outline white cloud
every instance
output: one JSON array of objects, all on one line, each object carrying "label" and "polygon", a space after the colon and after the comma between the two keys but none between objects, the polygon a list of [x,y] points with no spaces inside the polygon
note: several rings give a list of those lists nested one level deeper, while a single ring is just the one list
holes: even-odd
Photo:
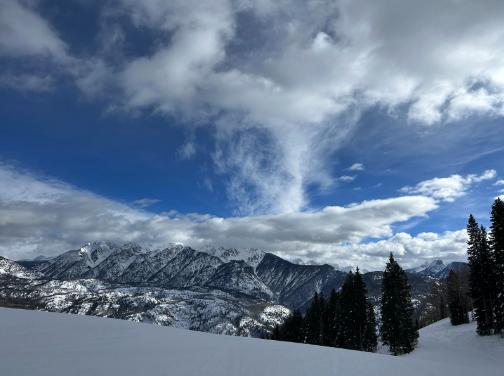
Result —
[{"label": "white cloud", "polygon": [[58,62],[68,62],[67,48],[66,44],[59,38],[56,32],[49,23],[40,17],[31,7],[21,5],[17,0],[3,0],[0,4],[0,55],[15,57],[22,57],[38,55],[54,58]]},{"label": "white cloud", "polygon": [[338,180],[346,182],[350,182],[356,179],[357,176],[356,175],[352,176],[344,175],[340,177],[339,176]]},{"label": "white cloud", "polygon": [[193,158],[196,154],[196,145],[194,141],[190,140],[183,145],[179,148],[177,152],[179,156],[182,160],[189,160]]},{"label": "white cloud", "polygon": [[[39,254],[55,255],[80,246],[90,241],[107,240],[145,244],[165,245],[171,242],[177,242],[197,248],[207,244],[234,247],[257,247],[269,252],[287,254],[291,257],[320,249],[327,250],[318,258],[330,258],[333,248],[339,244],[358,243],[364,239],[393,236],[392,225],[415,217],[422,216],[437,208],[435,200],[429,197],[411,196],[361,202],[344,207],[336,206],[326,207],[318,212],[289,213],[251,217],[239,217],[223,218],[193,213],[182,215],[174,212],[155,214],[107,199],[56,180],[43,177],[4,163],[0,168],[0,177],[3,183],[0,187],[0,253],[7,257],[15,259],[35,256]],[[146,204],[156,200],[142,199],[137,204]],[[335,252],[334,257],[343,257]]]},{"label": "white cloud", "polygon": [[146,207],[156,203],[158,203],[162,201],[158,199],[153,199],[145,198],[139,200],[133,201],[133,204],[140,205],[141,208]]},{"label": "white cloud", "polygon": [[[376,105],[392,113],[405,109],[409,122],[427,125],[457,121],[471,115],[502,116],[504,106],[503,30],[501,16],[504,12],[504,2],[495,0],[458,1],[455,8],[451,0],[442,0],[426,4],[417,1],[373,0],[304,2],[299,0],[218,1],[176,0],[117,0],[112,3],[115,12],[102,12],[102,17],[123,20],[128,16],[138,30],[148,28],[157,44],[143,55],[126,58],[120,52],[121,45],[133,43],[117,24],[104,40],[102,31],[97,37],[104,44],[94,56],[70,56],[68,46],[53,27],[37,13],[37,8],[11,0],[0,2],[0,54],[11,59],[48,58],[58,64],[57,73],[69,75],[84,93],[94,98],[104,97],[109,103],[108,109],[128,111],[135,114],[153,112],[177,117],[182,122],[206,124],[209,117],[217,120],[217,151],[214,158],[221,173],[229,178],[227,187],[230,198],[237,202],[238,212],[251,214],[293,212],[309,208],[305,188],[316,184],[323,190],[331,187],[331,164],[327,158],[343,144],[362,112]],[[269,147],[248,147],[251,139],[267,142]],[[114,50],[114,61],[104,51],[112,43]],[[244,33],[247,24],[261,24]]]},{"label": "white cloud", "polygon": [[354,164],[345,170],[354,171],[362,171],[366,169],[362,163],[356,163]]},{"label": "white cloud", "polygon": [[484,180],[489,180],[495,178],[496,174],[496,170],[487,170],[482,175],[478,176],[474,174],[467,175],[465,178],[459,175],[453,175],[447,178],[436,178],[422,182],[413,187],[404,187],[400,189],[400,192],[412,194],[421,194],[452,203],[457,198],[465,195],[470,186],[475,183],[478,183]]},{"label": "white cloud", "polygon": [[40,92],[52,92],[55,88],[54,79],[49,75],[40,76],[36,75],[32,75],[22,74],[18,76],[13,75],[9,74],[2,74],[0,77],[0,86],[10,87],[15,89],[19,91]]},{"label": "white cloud", "polygon": [[504,180],[499,180],[493,184],[496,186],[499,185],[504,185]]},{"label": "white cloud", "polygon": [[445,261],[467,261],[467,233],[465,229],[458,231],[448,231],[441,234],[433,233],[421,233],[414,237],[409,234],[402,232],[380,241],[367,243],[360,243],[330,247],[322,245],[315,247],[308,253],[309,257],[314,257],[328,263],[334,260],[352,265],[365,265],[368,270],[383,270],[391,251],[403,268],[409,268],[419,266],[427,259],[441,259]]}]

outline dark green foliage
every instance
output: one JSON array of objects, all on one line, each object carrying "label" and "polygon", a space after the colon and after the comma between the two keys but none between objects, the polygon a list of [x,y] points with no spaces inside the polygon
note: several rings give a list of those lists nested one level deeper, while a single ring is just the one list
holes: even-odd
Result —
[{"label": "dark green foliage", "polygon": [[366,300],[367,289],[357,268],[357,273],[349,273],[340,293],[332,287],[328,300],[321,294],[315,293],[311,304],[303,317],[298,310],[294,311],[281,327],[275,327],[270,338],[281,341],[302,342],[309,344],[337,347],[371,352],[375,351],[377,346],[376,321],[372,307]]},{"label": "dark green foliage", "polygon": [[323,344],[326,346],[333,346],[334,348],[339,326],[338,315],[337,315],[339,308],[340,294],[332,287],[329,298],[325,307],[323,314],[323,323],[324,327],[323,336]]},{"label": "dark green foliage", "polygon": [[304,324],[302,315],[299,310],[295,310],[286,320],[281,328],[276,333],[276,326],[273,332],[275,336],[278,335],[278,338],[271,338],[277,340],[290,342],[303,343],[304,341]]},{"label": "dark green foliage", "polygon": [[346,280],[342,287],[340,296],[338,313],[339,329],[337,334],[336,345],[337,347],[355,350],[364,350],[364,334],[366,326],[366,315],[367,307],[366,296],[367,290],[358,268],[355,274],[350,271],[347,276]]},{"label": "dark green foliage", "polygon": [[277,341],[281,340],[280,328],[278,324],[276,324],[270,337],[271,340],[277,340]]},{"label": "dark green foliage", "polygon": [[363,350],[369,352],[375,352],[378,344],[378,337],[376,331],[376,319],[373,306],[370,302],[367,303],[366,318],[366,324],[364,333],[363,346]]},{"label": "dark green foliage", "polygon": [[452,325],[459,325],[464,324],[469,322],[469,319],[467,309],[467,300],[462,291],[461,285],[459,281],[459,275],[455,271],[451,270],[446,280],[447,284],[448,292],[448,305],[450,313],[450,320]]},{"label": "dark green foliage", "polygon": [[497,293],[495,296],[495,329],[496,333],[504,334],[504,202],[498,197],[493,204],[490,218],[491,222],[490,243],[489,241],[492,250],[495,264],[494,273],[495,271],[495,284]]},{"label": "dark green foliage", "polygon": [[384,344],[388,345],[393,355],[397,355],[412,352],[418,342],[418,332],[415,328],[412,318],[413,308],[409,291],[411,287],[408,283],[406,274],[393,257],[392,252],[383,275],[381,310],[382,317],[381,336]]},{"label": "dark green foliage", "polygon": [[306,337],[305,342],[309,344],[313,344],[316,345],[320,344],[320,328],[322,313],[322,304],[320,300],[317,292],[315,292],[312,302],[311,306],[307,310],[305,316],[305,333]]},{"label": "dark green foliage", "polygon": [[468,245],[469,263],[471,270],[469,279],[471,295],[473,299],[474,310],[474,316],[477,322],[477,332],[481,335],[491,335],[494,328],[494,300],[496,295],[495,286],[495,277],[494,273],[495,267],[495,262],[488,242],[486,230],[483,226],[479,227],[473,216],[470,215],[467,227],[469,239],[467,243]]}]

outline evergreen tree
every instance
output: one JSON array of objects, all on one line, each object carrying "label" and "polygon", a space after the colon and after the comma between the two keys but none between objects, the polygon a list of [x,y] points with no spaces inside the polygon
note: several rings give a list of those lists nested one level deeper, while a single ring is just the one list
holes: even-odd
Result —
[{"label": "evergreen tree", "polygon": [[353,349],[355,344],[354,342],[353,327],[353,302],[355,294],[354,293],[354,275],[351,270],[347,275],[344,283],[341,288],[340,298],[337,315],[338,329],[335,346],[340,348]]},{"label": "evergreen tree", "polygon": [[406,274],[404,271],[394,259],[392,252],[383,275],[381,309],[382,319],[381,334],[384,345],[388,345],[393,355],[397,355],[412,352],[418,341],[418,332],[415,328],[412,318],[413,308],[409,291],[411,287],[408,283]]},{"label": "evergreen tree", "polygon": [[481,335],[490,335],[494,326],[494,312],[493,308],[495,295],[495,282],[494,275],[495,263],[488,243],[486,230],[484,226],[479,227],[473,216],[470,215],[467,227],[467,231],[469,239],[467,243],[468,244],[469,264],[471,269],[469,279],[471,295],[473,299],[474,313],[474,317],[477,322],[477,332]]},{"label": "evergreen tree", "polygon": [[280,328],[278,324],[276,324],[270,337],[271,340],[275,340],[279,341],[280,339]]},{"label": "evergreen tree", "polygon": [[454,270],[450,270],[449,274],[447,278],[448,294],[448,305],[451,316],[450,315],[450,320],[452,325],[458,325],[468,323],[469,319],[467,311],[467,305],[465,302],[465,298],[463,295],[458,275]]},{"label": "evergreen tree", "polygon": [[305,332],[306,340],[305,338],[306,343],[316,345],[320,344],[320,325],[322,313],[321,309],[322,305],[317,292],[315,292],[312,302],[311,306],[307,309],[304,320]]},{"label": "evergreen tree", "polygon": [[495,284],[497,293],[495,297],[495,329],[497,333],[499,332],[504,336],[504,202],[498,197],[493,204],[490,218],[491,222],[490,243],[493,253],[495,264]]},{"label": "evergreen tree", "polygon": [[366,325],[364,333],[363,350],[369,352],[375,352],[378,344],[377,340],[378,338],[376,331],[376,319],[374,311],[372,304],[369,302],[367,303],[366,318]]},{"label": "evergreen tree", "polygon": [[297,309],[293,311],[292,318],[292,326],[291,337],[290,341],[292,342],[301,343],[304,341],[304,328],[303,323],[304,325],[303,318],[301,312]]},{"label": "evergreen tree", "polygon": [[364,337],[366,325],[366,317],[367,305],[366,298],[367,288],[357,267],[355,275],[351,270],[347,275],[345,282],[342,287],[339,301],[337,317],[338,327],[336,346],[341,348],[357,350],[364,350]]},{"label": "evergreen tree", "polygon": [[327,304],[323,314],[324,325],[323,342],[325,346],[330,346],[334,347],[338,331],[338,317],[337,315],[338,311],[340,294],[332,287]]}]

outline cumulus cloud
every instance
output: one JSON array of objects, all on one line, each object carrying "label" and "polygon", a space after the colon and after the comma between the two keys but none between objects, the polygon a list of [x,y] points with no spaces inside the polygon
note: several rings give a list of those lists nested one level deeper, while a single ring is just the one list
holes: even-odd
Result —
[{"label": "cumulus cloud", "polygon": [[[335,257],[342,262],[352,265],[365,265],[370,270],[383,270],[390,253],[393,252],[395,258],[405,268],[409,268],[419,266],[427,260],[441,259],[446,262],[453,261],[467,261],[467,233],[465,229],[457,231],[448,231],[441,234],[433,233],[421,233],[415,236],[402,232],[386,239],[375,242],[348,244],[332,247],[329,252],[326,245],[317,245],[305,253],[301,252],[299,254],[315,257],[321,262],[332,263]],[[331,257],[327,257],[330,253]]]},{"label": "cumulus cloud", "polygon": [[362,171],[366,169],[362,163],[356,163],[354,164],[348,168],[347,169],[347,170],[352,171]]},{"label": "cumulus cloud", "polygon": [[[393,235],[392,227],[395,223],[407,221],[413,217],[424,216],[438,206],[433,198],[420,196],[409,196],[360,202],[343,207],[330,205],[317,212],[289,213],[251,217],[238,217],[222,218],[198,213],[181,214],[174,212],[156,214],[120,203],[74,187],[57,180],[38,175],[15,166],[2,164],[0,170],[0,254],[15,259],[33,257],[39,254],[56,255],[70,249],[75,249],[90,241],[107,240],[122,242],[134,242],[162,246],[172,242],[182,243],[196,248],[209,244],[232,247],[255,247],[291,257],[308,252],[318,253],[318,259],[334,258],[337,263],[344,255],[335,246],[353,243],[358,243],[365,239],[389,237]],[[141,206],[156,200],[145,199],[137,201]],[[320,253],[319,249],[324,249],[325,253]]]},{"label": "cumulus cloud", "polygon": [[[55,28],[37,13],[37,7],[13,0],[3,0],[0,5],[0,54],[10,59],[46,58],[58,65],[59,73],[69,75],[81,90],[91,97],[106,99],[108,109],[138,114],[144,112],[176,116],[183,122],[206,124],[209,117],[218,128],[215,154],[216,168],[224,175],[233,175],[227,180],[228,196],[237,203],[239,212],[248,214],[294,212],[310,207],[305,192],[307,186],[317,185],[323,190],[334,184],[327,156],[339,148],[363,111],[378,105],[391,113],[406,111],[405,116],[412,124],[429,125],[458,121],[472,115],[502,116],[504,107],[503,30],[501,16],[504,11],[504,3],[498,0],[460,1],[442,0],[426,4],[416,1],[374,0],[305,2],[298,0],[229,1],[162,0],[116,0],[95,5],[103,7],[102,20],[114,19],[114,28],[106,27],[97,35],[103,46],[88,56],[70,56],[68,46]],[[119,22],[134,24],[132,30],[148,30],[159,43],[141,56],[127,57],[119,52],[131,36],[123,32]],[[246,143],[258,136],[261,143],[267,142],[271,147],[249,148]],[[114,59],[105,53],[113,47]],[[23,85],[36,88],[41,85]]]},{"label": "cumulus cloud", "polygon": [[465,195],[472,184],[479,183],[485,180],[489,180],[495,178],[497,174],[495,170],[487,170],[481,175],[470,174],[465,177],[458,175],[453,175],[447,178],[436,178],[422,182],[413,187],[404,187],[400,189],[400,192],[411,194],[421,194],[452,203],[457,198]]},{"label": "cumulus cloud", "polygon": [[500,185],[504,185],[504,180],[498,180],[498,181],[493,184],[497,186]]}]

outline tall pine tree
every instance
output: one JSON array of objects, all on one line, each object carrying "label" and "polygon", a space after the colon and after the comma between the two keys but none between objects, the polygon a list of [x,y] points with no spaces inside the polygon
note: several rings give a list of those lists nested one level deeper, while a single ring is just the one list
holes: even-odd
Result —
[{"label": "tall pine tree", "polygon": [[317,292],[315,291],[311,306],[307,310],[305,314],[304,321],[305,333],[306,337],[305,342],[309,344],[318,345],[320,344],[320,326],[322,314],[322,305]]},{"label": "tall pine tree", "polygon": [[337,313],[339,305],[340,295],[333,287],[331,290],[327,304],[323,314],[324,325],[323,342],[325,346],[336,346],[335,342],[337,335],[339,326]]},{"label": "tall pine tree", "polygon": [[478,227],[478,224],[472,215],[470,215],[467,227],[467,231],[469,239],[467,243],[468,244],[469,264],[471,269],[469,279],[471,295],[473,299],[474,312],[474,316],[477,322],[477,332],[481,335],[491,335],[494,328],[494,317],[495,281],[494,274],[495,264],[491,250],[488,241],[485,226]]},{"label": "tall pine tree", "polygon": [[358,268],[355,274],[351,271],[347,274],[345,282],[342,287],[338,308],[337,318],[338,322],[338,330],[336,342],[336,346],[342,348],[362,351],[365,349],[364,342],[364,337],[366,326],[367,312],[367,303],[366,299],[367,289]]},{"label": "tall pine tree", "polygon": [[491,221],[490,244],[493,254],[495,265],[495,284],[496,288],[495,303],[495,329],[497,333],[499,332],[504,336],[504,202],[498,197],[493,204],[490,219]]},{"label": "tall pine tree", "polygon": [[411,287],[408,283],[406,274],[396,261],[395,261],[392,252],[383,275],[382,290],[381,312],[382,316],[381,336],[384,344],[389,346],[390,350],[393,355],[397,355],[412,352],[418,342],[418,332],[415,328],[412,318],[413,308],[409,291]]},{"label": "tall pine tree", "polygon": [[375,352],[378,344],[377,339],[378,339],[376,331],[376,319],[373,306],[370,302],[367,303],[366,318],[366,325],[364,334],[363,345],[363,350],[369,352]]},{"label": "tall pine tree", "polygon": [[450,270],[449,274],[446,280],[448,289],[448,305],[450,313],[450,320],[452,325],[459,325],[464,324],[469,322],[469,319],[467,311],[467,307],[466,298],[463,294],[458,275],[454,270]]}]

